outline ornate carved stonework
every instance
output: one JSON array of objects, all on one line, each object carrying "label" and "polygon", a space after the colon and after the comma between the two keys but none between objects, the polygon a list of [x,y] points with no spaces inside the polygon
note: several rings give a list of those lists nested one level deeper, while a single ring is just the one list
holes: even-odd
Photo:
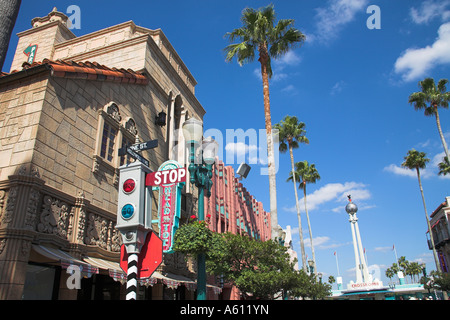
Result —
[{"label": "ornate carved stonework", "polygon": [[120,122],[122,118],[120,114],[119,109],[116,103],[112,102],[110,104],[106,106],[106,113],[113,119],[118,122]]},{"label": "ornate carved stonework", "polygon": [[29,229],[30,230],[35,230],[36,228],[38,209],[40,198],[40,193],[37,189],[33,188],[32,188],[30,192],[30,194],[26,213],[25,220],[25,228]]},{"label": "ornate carved stonework", "polygon": [[106,219],[98,215],[91,213],[89,213],[88,223],[86,231],[86,235],[84,241],[85,244],[90,245],[96,245],[104,249],[108,248],[107,247],[108,233],[108,224]]},{"label": "ornate carved stonework", "polygon": [[124,128],[129,131],[133,136],[136,136],[138,133],[135,121],[131,118],[129,118],[125,123]]},{"label": "ornate carved stonework", "polygon": [[6,245],[6,243],[7,239],[5,238],[1,239],[0,240],[0,254],[2,253]]},{"label": "ornate carved stonework", "polygon": [[37,231],[42,233],[53,234],[57,235],[67,240],[68,234],[68,230],[70,218],[70,206],[66,203],[59,200],[46,195],[43,200],[42,211],[39,218],[39,222],[37,226]]},{"label": "ornate carved stonework", "polygon": [[5,211],[2,217],[1,224],[2,225],[10,223],[12,221],[12,217],[14,209],[16,203],[16,199],[18,194],[18,187],[16,186],[10,189],[8,193],[7,203],[6,204]]}]

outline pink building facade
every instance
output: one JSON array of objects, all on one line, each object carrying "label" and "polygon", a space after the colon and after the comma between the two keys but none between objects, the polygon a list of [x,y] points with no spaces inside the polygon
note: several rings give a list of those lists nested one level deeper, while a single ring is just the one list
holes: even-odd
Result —
[{"label": "pink building facade", "polygon": [[223,162],[219,160],[215,165],[212,179],[213,185],[210,198],[205,197],[205,216],[211,230],[216,232],[223,233],[230,232],[234,234],[238,234],[247,235],[255,239],[265,241],[270,239],[270,212],[265,211],[262,203],[256,200],[243,185],[235,175],[234,169],[230,166],[225,166]]},{"label": "pink building facade", "polygon": [[[247,235],[258,240],[265,241],[271,238],[270,212],[265,211],[262,203],[256,200],[243,185],[235,175],[234,169],[230,166],[225,166],[223,162],[216,159],[216,163],[213,168],[213,173],[212,178],[213,184],[210,198],[205,197],[205,218],[211,231],[222,233],[229,232],[235,234]],[[222,299],[227,300],[240,300],[240,294],[238,289],[223,283]]]}]

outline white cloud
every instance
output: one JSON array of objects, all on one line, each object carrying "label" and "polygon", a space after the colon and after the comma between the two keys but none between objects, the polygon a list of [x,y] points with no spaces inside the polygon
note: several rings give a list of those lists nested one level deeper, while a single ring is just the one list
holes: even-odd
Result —
[{"label": "white cloud", "polygon": [[346,84],[345,82],[341,80],[342,81],[338,81],[332,88],[330,94],[333,95],[340,93],[343,89]]},{"label": "white cloud", "polygon": [[423,1],[420,8],[410,8],[410,15],[413,22],[417,24],[425,24],[437,18],[441,18],[444,22],[450,18],[450,10],[447,8],[450,4],[450,0],[444,0],[436,1],[432,0]]},{"label": "white cloud", "polygon": [[384,171],[392,173],[396,175],[405,176],[416,178],[417,178],[417,173],[412,170],[401,167],[394,164],[389,164],[391,165],[387,166],[383,169]]},{"label": "white cloud", "polygon": [[[442,152],[437,154],[432,157],[427,157],[431,159],[427,164],[426,169],[420,169],[421,178],[426,179],[430,178],[437,177],[441,179],[450,179],[450,175],[444,176],[439,176],[438,173],[439,169],[438,166],[440,162],[442,162],[446,152]],[[409,177],[417,179],[417,174],[416,170],[404,168],[395,164],[391,164],[383,168],[383,171],[392,173],[396,175]],[[428,139],[424,144],[429,145]]]},{"label": "white cloud", "polygon": [[408,81],[416,80],[425,76],[430,70],[439,65],[450,63],[450,23],[446,23],[441,25],[438,31],[438,36],[434,43],[424,48],[408,48],[396,61],[394,66],[396,74],[402,74],[403,80]]},{"label": "white cloud", "polygon": [[343,27],[346,24],[352,21],[358,12],[364,12],[368,4],[368,0],[335,0],[331,1],[328,1],[328,6],[324,8],[320,8],[316,9],[317,13],[315,18],[316,22],[317,34],[313,35],[313,40],[317,39],[322,42],[327,42],[336,38],[339,32]]},{"label": "white cloud", "polygon": [[[404,168],[400,166],[394,164],[390,164],[383,169],[383,171],[389,172],[400,176],[405,176],[418,179],[417,178],[417,174],[416,170]],[[437,176],[437,174],[433,169],[429,169],[437,166],[428,164],[428,168],[422,169],[420,169],[420,173],[421,179],[425,179],[429,178],[433,176]]]},{"label": "white cloud", "polygon": [[225,149],[227,152],[231,152],[235,154],[234,155],[238,156],[242,156],[248,153],[248,152],[258,150],[258,147],[254,145],[248,145],[242,142],[232,142],[234,143],[230,143],[226,144]]},{"label": "white cloud", "polygon": [[298,91],[293,84],[287,86],[282,89],[281,88],[281,92],[283,92],[285,94],[295,95],[298,94]]},{"label": "white cloud", "polygon": [[293,66],[297,65],[301,62],[301,58],[292,50],[289,51],[278,59],[273,62],[274,66],[279,68],[283,68],[286,66]]},{"label": "white cloud", "polygon": [[386,252],[393,251],[393,247],[391,246],[386,246],[384,247],[375,247],[373,250],[373,251],[378,252]]},{"label": "white cloud", "polygon": [[[361,183],[353,182],[345,182],[344,184],[338,183],[331,183],[324,186],[310,194],[307,195],[307,200],[308,212],[316,209],[320,206],[327,203],[332,202],[337,202],[343,204],[348,201],[347,195],[351,194],[354,201],[359,201],[366,200],[371,198],[371,194],[366,185]],[[295,213],[297,212],[296,205],[292,207],[284,207],[283,209],[286,211]],[[304,210],[304,199],[302,198],[299,203],[302,211]],[[340,209],[343,210],[345,206]]]}]

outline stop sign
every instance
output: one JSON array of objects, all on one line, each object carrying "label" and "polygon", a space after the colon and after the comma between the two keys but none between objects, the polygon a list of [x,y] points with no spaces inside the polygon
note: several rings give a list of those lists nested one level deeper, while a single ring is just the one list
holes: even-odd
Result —
[{"label": "stop sign", "polygon": [[146,186],[156,186],[172,184],[186,182],[186,168],[183,167],[179,168],[153,172],[146,175]]},{"label": "stop sign", "polygon": [[[138,258],[138,278],[140,279],[149,278],[162,262],[162,241],[157,235],[150,231],[147,236]],[[128,256],[125,245],[121,245],[121,254],[120,265],[123,271],[127,274],[128,266]]]}]

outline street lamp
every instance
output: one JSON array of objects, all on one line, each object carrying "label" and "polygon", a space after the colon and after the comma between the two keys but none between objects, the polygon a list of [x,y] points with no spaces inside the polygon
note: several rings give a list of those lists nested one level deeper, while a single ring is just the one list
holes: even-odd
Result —
[{"label": "street lamp", "polygon": [[[215,157],[218,150],[218,145],[216,141],[210,137],[203,140],[203,123],[195,118],[191,118],[183,123],[183,133],[190,152],[188,169],[190,174],[190,182],[198,188],[198,217],[199,221],[204,221],[204,191],[206,191],[206,196],[210,198],[212,183],[212,167],[215,162]],[[206,254],[202,253],[198,255],[197,267],[198,271],[197,280],[197,300],[206,300],[206,278],[205,255]],[[199,150],[199,156],[197,159],[196,155]]]},{"label": "street lamp", "polygon": [[286,236],[286,232],[279,226],[278,227],[278,241],[281,246],[284,246]]},{"label": "street lamp", "polygon": [[311,258],[310,260],[309,258],[308,263],[310,271],[311,276],[314,272],[314,266],[315,268],[314,263],[314,262]]}]

